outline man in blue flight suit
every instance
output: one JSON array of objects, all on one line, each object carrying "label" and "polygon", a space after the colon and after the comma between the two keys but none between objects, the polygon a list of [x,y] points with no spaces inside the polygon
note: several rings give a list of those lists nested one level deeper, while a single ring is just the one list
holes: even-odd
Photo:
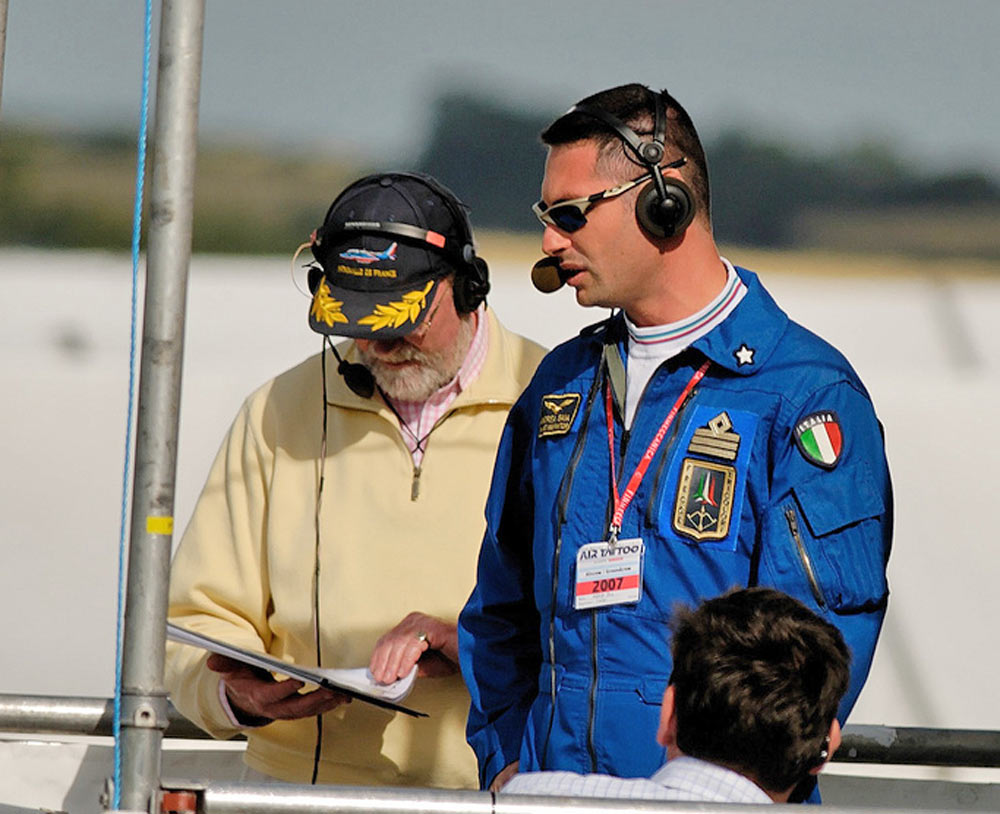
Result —
[{"label": "man in blue flight suit", "polygon": [[647,777],[662,764],[663,756],[650,749],[671,667],[661,659],[668,619],[677,601],[693,604],[737,586],[769,585],[796,597],[839,628],[852,651],[852,679],[837,716],[844,722],[868,673],[889,596],[885,574],[892,529],[891,489],[880,424],[860,378],[837,350],[787,317],[753,274],[720,257],[712,233],[705,156],[691,119],[674,98],[639,85],[626,85],[587,97],[541,134],[549,149],[537,214],[545,226],[542,248],[549,259],[536,265],[532,278],[543,291],[570,284],[580,304],[620,310],[549,353],[510,414],[498,452],[475,588],[459,620],[461,667],[472,698],[467,734],[478,757],[482,786],[498,789],[514,772],[548,769]]}]

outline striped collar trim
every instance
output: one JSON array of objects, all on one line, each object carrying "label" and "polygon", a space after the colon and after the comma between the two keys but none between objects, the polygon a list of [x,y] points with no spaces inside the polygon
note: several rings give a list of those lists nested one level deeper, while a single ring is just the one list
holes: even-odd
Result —
[{"label": "striped collar trim", "polygon": [[746,293],[746,287],[729,261],[721,258],[727,269],[727,280],[723,290],[707,307],[694,316],[682,321],[654,327],[650,329],[640,328],[632,324],[626,315],[625,320],[631,341],[641,345],[653,345],[677,340],[697,332],[705,332],[723,319],[731,306]]}]

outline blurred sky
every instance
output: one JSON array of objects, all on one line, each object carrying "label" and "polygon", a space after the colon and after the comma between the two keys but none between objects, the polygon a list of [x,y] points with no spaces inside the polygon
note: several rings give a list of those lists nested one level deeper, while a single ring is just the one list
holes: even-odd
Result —
[{"label": "blurred sky", "polygon": [[[1000,176],[1000,107],[994,101],[1000,74],[1000,2],[996,0],[693,0],[496,0],[422,0],[418,2],[303,0],[207,0],[201,108],[201,134],[334,149],[404,163],[417,157],[429,132],[434,100],[443,88],[470,88],[503,103],[555,115],[589,92],[633,80],[671,88],[709,138],[721,125],[744,125],[757,132],[802,140],[818,149],[872,137],[890,142],[906,157],[928,162],[929,168],[978,168]],[[1,115],[8,121],[33,120],[71,127],[137,122],[140,84],[143,1],[134,0],[10,0]]]}]

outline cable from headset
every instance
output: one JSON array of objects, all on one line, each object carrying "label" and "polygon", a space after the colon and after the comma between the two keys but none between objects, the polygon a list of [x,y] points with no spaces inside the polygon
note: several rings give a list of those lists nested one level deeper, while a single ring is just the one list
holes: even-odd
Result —
[{"label": "cable from headset", "polygon": [[297,280],[295,263],[301,252],[310,247],[315,242],[315,230],[310,240],[299,245],[295,251],[291,260],[290,273],[293,284],[298,291],[309,299],[312,299],[312,295],[302,289]]},{"label": "cable from headset", "polygon": [[[314,522],[315,532],[313,589],[314,635],[317,667],[322,667],[321,631],[320,626],[320,552],[321,526],[320,522],[322,498],[324,486],[328,431],[327,381],[326,369],[328,337],[323,337],[323,349],[320,355],[322,388],[322,420],[318,485],[315,506]],[[321,755],[323,730],[321,713],[316,715],[317,732],[311,783],[317,784],[319,763]]]}]

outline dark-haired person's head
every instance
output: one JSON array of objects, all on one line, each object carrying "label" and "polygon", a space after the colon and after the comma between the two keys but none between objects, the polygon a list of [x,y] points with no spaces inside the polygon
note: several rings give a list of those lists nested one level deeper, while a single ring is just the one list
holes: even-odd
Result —
[{"label": "dark-haired person's head", "polygon": [[841,741],[836,711],[848,684],[850,654],[839,631],[790,596],[768,588],[733,590],[701,604],[697,609],[677,611],[672,622],[673,673],[664,700],[658,741],[668,749],[668,758],[683,754],[731,768],[748,777],[777,800],[784,800],[798,783],[817,773]]},{"label": "dark-haired person's head", "polygon": [[[627,125],[644,141],[654,135],[657,94],[662,98],[666,119],[665,150],[661,166],[682,158],[687,161],[678,172],[694,193],[696,217],[710,224],[710,195],[706,156],[696,129],[688,113],[666,89],[657,92],[642,84],[631,83],[602,91],[584,98],[573,107],[584,106],[604,111]],[[548,126],[541,134],[541,141],[550,148],[582,141],[595,141],[598,145],[598,168],[602,173],[621,181],[627,181],[638,175],[641,167],[623,146],[621,138],[608,124],[592,116],[571,109]]]}]

